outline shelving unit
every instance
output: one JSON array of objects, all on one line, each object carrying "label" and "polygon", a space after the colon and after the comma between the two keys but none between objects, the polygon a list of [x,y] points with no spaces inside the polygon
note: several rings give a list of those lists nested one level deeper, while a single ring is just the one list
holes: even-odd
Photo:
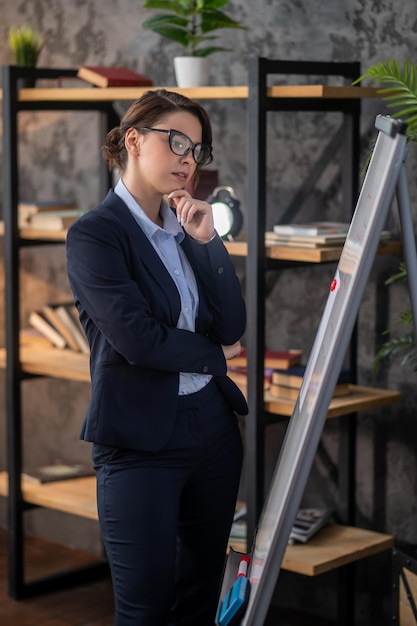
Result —
[{"label": "shelving unit", "polygon": [[[17,80],[21,77],[54,80],[65,75],[76,76],[76,70],[29,70],[7,66],[3,69],[3,135],[5,250],[6,278],[6,349],[0,351],[0,367],[6,367],[8,472],[0,473],[0,494],[9,496],[9,587],[11,596],[18,599],[51,587],[49,581],[26,582],[23,564],[24,536],[23,522],[24,512],[30,506],[41,506],[96,520],[94,479],[79,479],[52,485],[33,485],[21,480],[22,452],[22,430],[21,381],[28,376],[44,376],[89,382],[88,359],[83,355],[55,349],[41,350],[19,345],[19,251],[21,247],[65,242],[65,233],[56,234],[19,230],[17,222],[18,186],[18,151],[17,120],[20,110],[93,110],[100,114],[104,133],[119,122],[112,102],[137,99],[147,88],[82,89],[55,87],[17,90]],[[268,267],[306,263],[336,262],[341,248],[310,250],[264,245],[265,221],[265,191],[266,147],[265,120],[267,111],[310,110],[342,111],[344,115],[343,135],[350,154],[343,185],[347,214],[349,214],[357,192],[358,126],[360,97],[376,97],[376,89],[345,86],[334,87],[323,85],[299,86],[267,86],[267,76],[272,73],[281,73],[359,76],[358,64],[296,64],[253,59],[250,66],[249,86],[174,89],[194,99],[247,99],[249,144],[259,148],[248,152],[248,169],[250,176],[248,207],[248,241],[227,244],[232,255],[247,256],[248,316],[248,327],[257,331],[248,335],[248,395],[250,410],[246,425],[247,493],[249,528],[254,527],[263,501],[263,435],[266,425],[275,419],[287,419],[292,413],[292,403],[263,395],[263,378],[265,273]],[[398,393],[357,387],[348,397],[333,400],[329,408],[329,417],[346,416],[348,424],[352,423],[351,414],[358,410],[380,407],[401,400]],[[351,527],[350,534],[360,542],[345,548],[344,564],[389,547],[392,537],[376,533],[365,534]],[[323,545],[317,540],[315,565],[310,565],[309,576],[318,573],[324,560],[330,568],[340,566],[340,558],[329,555],[329,540],[325,536]],[[293,546],[288,549],[283,567],[303,574],[305,567]],[[81,577],[79,571],[66,574],[58,580],[67,583]],[[398,251],[394,244],[383,243],[381,253]],[[103,166],[102,179],[104,192],[110,183],[108,174]]]},{"label": "shelving unit", "polygon": [[[289,263],[287,252],[271,250],[265,243],[267,203],[267,114],[271,112],[305,111],[341,112],[343,118],[342,127],[327,147],[320,162],[314,166],[314,171],[283,216],[274,216],[275,221],[291,221],[299,203],[308,196],[338,145],[343,145],[342,191],[343,213],[349,220],[353,212],[359,192],[360,98],[344,97],[337,99],[333,90],[323,90],[321,97],[312,91],[303,98],[273,98],[268,93],[268,84],[278,75],[337,76],[350,83],[360,74],[360,63],[289,62],[254,58],[249,61],[248,126],[248,143],[252,149],[248,151],[247,165],[250,178],[248,191],[246,288],[251,297],[247,301],[247,327],[252,330],[247,337],[247,393],[249,413],[246,423],[246,495],[248,511],[248,540],[254,535],[265,496],[264,472],[265,460],[265,435],[267,426],[281,419],[283,415],[291,416],[293,410],[283,401],[278,402],[264,395],[264,368],[266,305],[266,274],[268,269],[296,266],[302,263],[338,261],[336,250],[315,251],[315,257],[306,251],[292,251],[294,255]],[[338,517],[349,529],[354,521],[355,497],[356,411],[365,409],[364,405],[352,403],[350,407],[343,402],[339,411],[334,411],[333,416],[339,416],[340,438],[338,473]],[[354,624],[355,603],[354,598],[354,577],[351,569],[344,568],[339,574],[343,581],[339,586],[339,623]],[[350,369],[356,382],[356,331],[350,346]],[[351,559],[339,564],[346,564],[361,559],[361,551],[351,544]],[[399,401],[387,391],[386,404]],[[302,140],[294,127],[294,142]],[[299,563],[294,571],[305,573]],[[339,568],[336,561],[331,560],[332,568]],[[357,387],[358,395],[366,390]],[[325,542],[331,552],[333,547]]]},{"label": "shelving unit", "polygon": [[[66,69],[31,69],[3,66],[2,108],[3,112],[3,200],[4,222],[5,298],[6,332],[6,391],[8,492],[9,592],[13,598],[19,599],[63,585],[79,582],[108,570],[107,564],[98,562],[75,571],[66,571],[48,578],[29,582],[25,579],[24,562],[24,513],[31,506],[23,497],[21,485],[22,455],[22,425],[21,382],[29,375],[21,364],[19,340],[20,301],[19,256],[20,248],[29,245],[41,245],[54,242],[41,237],[34,240],[24,239],[19,231],[17,217],[19,179],[18,156],[18,133],[17,128],[19,112],[33,110],[91,110],[99,112],[104,135],[118,120],[111,102],[104,100],[95,101],[67,100],[64,92],[58,101],[37,98],[25,100],[23,92],[36,93],[37,89],[19,90],[17,86],[20,78],[46,79],[58,82],[63,76],[74,77],[77,71]],[[103,162],[100,172],[102,189],[107,189],[111,181]],[[62,245],[64,239],[60,238],[55,242]]]},{"label": "shelving unit", "polygon": [[[334,153],[335,146],[343,146],[342,193],[343,213],[349,221],[359,193],[359,177],[360,119],[361,97],[372,96],[370,92],[352,92],[349,85],[339,87],[341,96],[337,98],[338,88],[323,88],[322,92],[305,88],[303,97],[275,98],[269,95],[268,86],[278,76],[301,76],[337,77],[350,84],[360,73],[360,63],[342,63],[277,61],[260,58],[251,58],[249,65],[248,121],[248,143],[252,148],[248,153],[248,170],[250,177],[248,190],[247,241],[247,255],[246,275],[247,290],[251,295],[247,302],[247,327],[252,329],[247,338],[247,356],[249,417],[246,422],[246,436],[248,527],[248,537],[253,536],[265,496],[264,473],[265,454],[264,445],[265,427],[275,420],[276,405],[264,402],[263,377],[264,373],[266,276],[268,270],[288,268],[310,263],[337,262],[341,248],[324,248],[318,250],[274,247],[265,244],[266,219],[267,157],[267,114],[278,112],[337,112],[342,114],[342,126],[324,152],[321,160],[314,165],[314,172],[297,196],[300,201],[309,194]],[[340,458],[339,515],[343,523],[353,523],[354,499],[355,418],[348,415],[340,421],[342,443],[341,448],[344,458]],[[350,352],[350,364],[354,381],[356,381],[356,341],[353,337]],[[380,252],[385,253],[399,252],[395,244],[385,247],[381,243]],[[294,217],[288,209],[284,221],[290,221]],[[294,128],[294,141],[301,141],[296,128]],[[294,201],[290,208],[296,209]]]}]

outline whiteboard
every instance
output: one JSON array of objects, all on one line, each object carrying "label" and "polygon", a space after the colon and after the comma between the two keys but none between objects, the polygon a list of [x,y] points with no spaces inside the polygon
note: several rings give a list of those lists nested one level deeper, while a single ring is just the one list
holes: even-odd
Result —
[{"label": "whiteboard", "polygon": [[378,115],[376,119],[377,139],[337,268],[329,289],[328,297],[308,361],[301,388],[286,433],[280,455],[262,513],[254,542],[250,573],[251,589],[248,606],[240,626],[263,626],[279,573],[292,526],[301,501],[327,415],[328,409],[347,350],[363,294],[405,157],[406,148],[405,123],[387,116]]}]

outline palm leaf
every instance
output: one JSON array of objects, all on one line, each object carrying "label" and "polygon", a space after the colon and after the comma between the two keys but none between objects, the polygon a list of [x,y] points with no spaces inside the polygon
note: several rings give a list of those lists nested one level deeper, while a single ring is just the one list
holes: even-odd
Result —
[{"label": "palm leaf", "polygon": [[375,357],[373,363],[372,376],[374,377],[380,361],[390,355],[396,355],[399,353],[405,353],[401,361],[401,365],[406,365],[411,366],[415,371],[417,368],[417,356],[414,332],[410,332],[400,337],[391,339],[382,346]]},{"label": "palm leaf", "polygon": [[391,86],[381,88],[378,92],[389,108],[398,109],[393,113],[393,117],[402,119],[408,124],[407,133],[408,140],[416,141],[417,127],[417,65],[408,60],[404,60],[402,69],[396,60],[388,60],[384,63],[380,63],[373,65],[361,76],[352,84],[357,84],[366,79],[372,80],[381,84],[389,83]]}]

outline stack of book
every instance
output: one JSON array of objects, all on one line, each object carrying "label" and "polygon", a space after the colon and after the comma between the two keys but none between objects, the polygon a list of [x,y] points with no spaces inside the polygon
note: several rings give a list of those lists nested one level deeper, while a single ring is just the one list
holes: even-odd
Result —
[{"label": "stack of book", "polygon": [[[302,351],[298,349],[292,349],[287,351],[273,350],[266,350],[264,358],[264,388],[268,389],[271,383],[273,372],[278,369],[285,370],[301,363],[302,357]],[[239,385],[246,386],[247,382],[247,350],[243,348],[240,355],[228,361],[228,369],[234,381]]]},{"label": "stack of book", "polygon": [[246,539],[247,535],[247,523],[246,519],[247,513],[247,507],[242,503],[238,503],[235,512],[231,529],[230,533],[230,537],[236,539]]},{"label": "stack of book", "polygon": [[[273,371],[271,377],[271,382],[269,387],[269,391],[272,396],[292,400],[296,400],[302,383],[306,367],[305,365],[299,365],[297,366]],[[348,395],[351,393],[352,376],[350,370],[343,370],[340,375],[334,391],[333,397]]]},{"label": "stack of book", "polygon": [[[345,222],[329,221],[313,221],[308,222],[285,224],[278,224],[273,226],[273,230],[266,233],[266,243],[282,246],[287,246],[311,248],[316,248],[332,246],[343,246],[351,224]],[[381,240],[387,240],[392,236],[388,230],[381,233]]]},{"label": "stack of book", "polygon": [[310,248],[334,245],[342,245],[345,241],[349,228],[349,223],[324,221],[318,221],[316,222],[311,222],[284,224],[278,224],[273,227],[273,231],[266,234],[266,238],[278,245],[286,245],[300,247],[310,247]]},{"label": "stack of book", "polygon": [[94,476],[94,470],[92,464],[77,463],[79,464],[70,464],[58,462],[54,464],[30,468],[22,472],[22,478],[33,483],[41,484],[91,476]]},{"label": "stack of book", "polygon": [[[332,511],[328,509],[316,508],[300,508],[297,514],[293,524],[288,542],[289,544],[302,543],[307,543],[321,528],[334,521],[334,516]],[[247,522],[246,520],[247,510],[246,506],[242,505],[236,508],[234,517],[230,533],[230,540],[243,540],[247,539]]]},{"label": "stack of book", "polygon": [[[72,302],[65,302],[63,303],[50,303],[45,305],[40,309],[32,311],[29,317],[29,321],[30,325],[51,342],[53,346],[62,349],[70,349],[74,351],[89,354],[89,346],[82,327],[79,320],[78,313]],[[29,336],[25,335],[28,342]]]},{"label": "stack of book", "polygon": [[19,202],[18,207],[18,224],[20,228],[27,228],[39,230],[58,231],[66,230],[84,211],[79,210],[74,202],[56,201],[35,202]]},{"label": "stack of book", "polygon": [[332,522],[333,515],[331,511],[327,509],[311,508],[304,508],[299,510],[293,524],[288,543],[290,544],[299,543],[305,543],[312,537],[322,528],[326,525]]}]

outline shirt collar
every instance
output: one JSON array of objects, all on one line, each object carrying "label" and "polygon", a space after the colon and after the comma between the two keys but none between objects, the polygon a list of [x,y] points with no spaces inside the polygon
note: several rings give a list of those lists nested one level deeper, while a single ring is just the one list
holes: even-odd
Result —
[{"label": "shirt collar", "polygon": [[113,190],[125,203],[130,211],[149,239],[155,236],[156,233],[163,231],[175,237],[179,244],[182,242],[185,236],[184,232],[173,211],[166,201],[162,198],[160,212],[163,222],[163,228],[160,227],[149,218],[125,186],[121,177]]}]

